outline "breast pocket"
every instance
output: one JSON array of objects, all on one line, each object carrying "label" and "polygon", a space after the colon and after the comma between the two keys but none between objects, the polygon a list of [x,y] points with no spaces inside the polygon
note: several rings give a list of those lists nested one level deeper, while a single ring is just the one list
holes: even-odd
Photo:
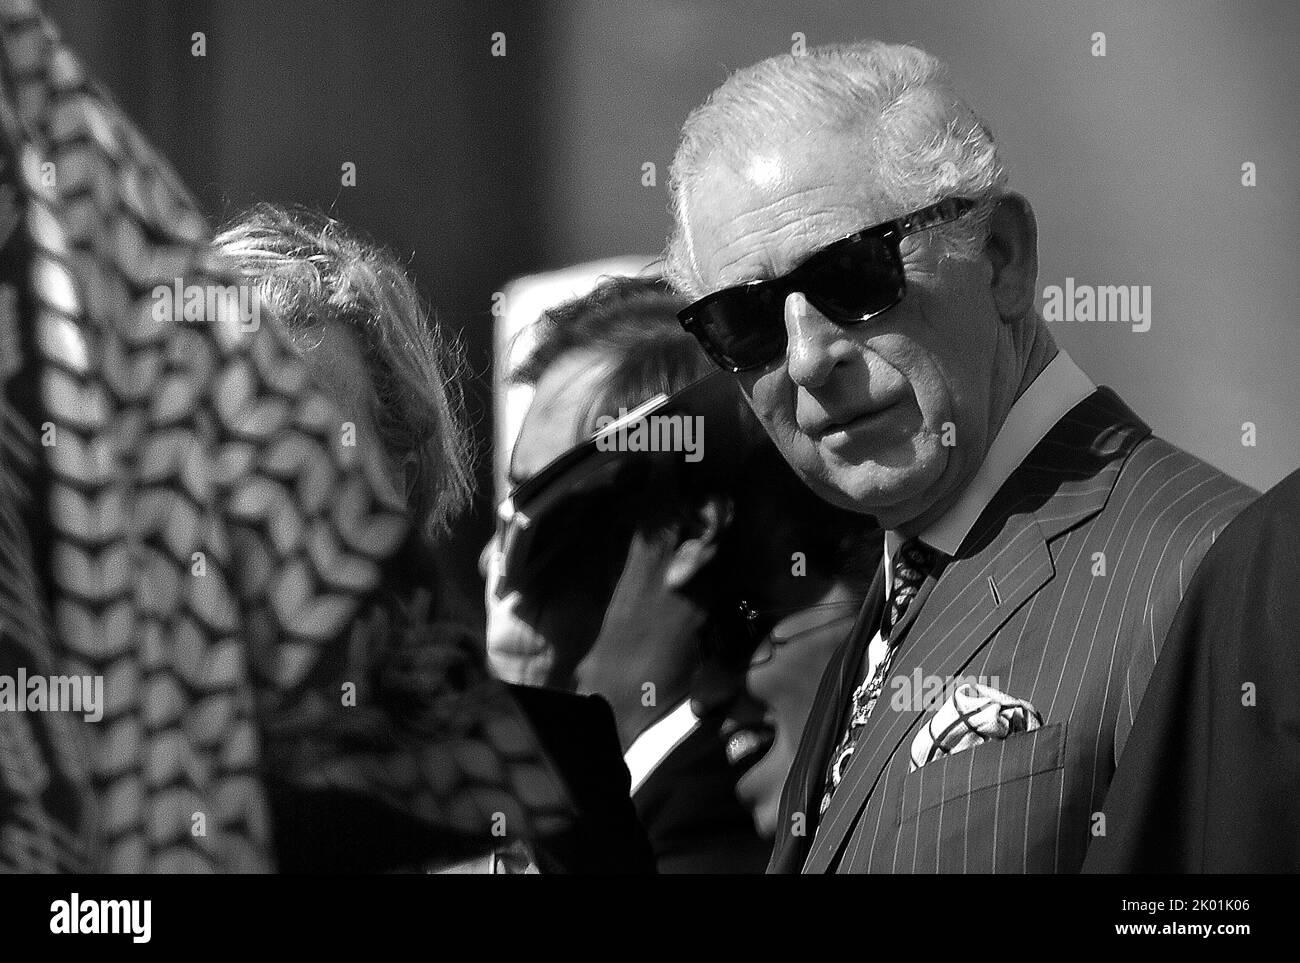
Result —
[{"label": "breast pocket", "polygon": [[968,749],[928,764],[904,776],[901,786],[899,817],[899,846],[903,856],[910,854],[912,870],[922,872],[1051,872],[1055,869],[1061,820],[1061,789],[1065,756],[1066,724],[1061,722]]}]

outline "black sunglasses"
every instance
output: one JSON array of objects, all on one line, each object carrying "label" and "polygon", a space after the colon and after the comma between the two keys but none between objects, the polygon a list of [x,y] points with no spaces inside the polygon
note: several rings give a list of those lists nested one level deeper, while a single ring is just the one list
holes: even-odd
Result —
[{"label": "black sunglasses", "polygon": [[[734,382],[715,370],[672,394],[659,393],[561,454],[531,477],[516,486],[498,508],[497,528],[501,593],[528,585],[574,545],[576,537],[614,524],[593,506],[622,501],[624,510],[645,481],[648,468],[646,457],[603,442],[616,439],[620,431],[653,416],[680,413],[700,414],[713,420],[720,405],[740,409]],[[712,457],[728,457],[729,441],[724,437],[714,442]]]},{"label": "black sunglasses", "polygon": [[953,197],[886,223],[864,229],[819,249],[789,272],[775,279],[750,282],[720,290],[695,302],[677,314],[684,329],[696,337],[716,364],[733,373],[765,365],[783,356],[786,349],[785,301],[791,293],[800,292],[826,317],[844,326],[864,322],[892,308],[902,300],[907,289],[899,244],[908,235],[958,219],[978,204],[973,199]]}]

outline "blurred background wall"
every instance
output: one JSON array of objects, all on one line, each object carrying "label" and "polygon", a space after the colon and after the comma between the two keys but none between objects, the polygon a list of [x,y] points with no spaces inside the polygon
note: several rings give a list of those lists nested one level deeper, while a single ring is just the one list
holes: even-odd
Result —
[{"label": "blurred background wall", "polygon": [[[90,66],[178,169],[215,223],[257,199],[319,205],[401,253],[442,320],[461,331],[471,359],[473,415],[485,450],[491,429],[492,296],[518,275],[661,246],[669,226],[666,181],[677,132],[687,112],[734,69],[793,46],[870,37],[916,43],[943,58],[1003,146],[1014,188],[1030,198],[1040,219],[1040,284],[1151,285],[1151,330],[1097,322],[1057,321],[1053,334],[1098,383],[1111,385],[1161,434],[1254,486],[1269,487],[1300,462],[1300,303],[1297,91],[1300,87],[1300,8],[1289,0],[1104,2],[1080,0],[686,2],[682,0],[315,2],[212,0],[48,0],[44,5]],[[492,522],[486,494],[454,540],[450,562],[466,593],[477,591],[474,560]],[[341,186],[341,164],[357,164],[356,187]],[[205,33],[206,57],[192,57],[192,34]],[[505,34],[505,57],[491,56],[496,32]],[[1256,186],[1242,185],[1245,163],[1255,164]],[[1245,422],[1255,425],[1255,445],[1242,444]],[[1093,56],[1098,32],[1105,34],[1105,56]]]}]

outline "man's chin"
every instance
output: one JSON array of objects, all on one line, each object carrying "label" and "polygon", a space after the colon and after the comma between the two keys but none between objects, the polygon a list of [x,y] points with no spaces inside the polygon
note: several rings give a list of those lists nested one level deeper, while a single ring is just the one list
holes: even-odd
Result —
[{"label": "man's chin", "polygon": [[880,517],[890,517],[906,510],[906,506],[927,490],[933,480],[932,473],[919,465],[910,465],[904,468],[889,468],[881,469],[876,466],[857,466],[846,471],[834,471],[810,485],[820,497],[842,508]]}]

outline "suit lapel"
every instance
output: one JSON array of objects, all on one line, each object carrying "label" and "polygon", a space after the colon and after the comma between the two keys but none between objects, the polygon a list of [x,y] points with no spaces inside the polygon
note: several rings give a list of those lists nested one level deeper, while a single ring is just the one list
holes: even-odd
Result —
[{"label": "suit lapel", "polygon": [[1149,431],[1109,389],[1100,389],[1074,408],[1040,442],[988,505],[958,552],[912,606],[900,627],[905,633],[881,697],[859,739],[854,755],[814,838],[804,872],[824,872],[831,868],[898,746],[925,715],[925,711],[891,707],[894,680],[920,670],[924,676],[955,677],[975,657],[1001,626],[1055,575],[1048,541],[1098,513],[1107,501],[1125,457]]},{"label": "suit lapel", "polygon": [[[903,640],[877,706],[860,735],[857,747],[814,841],[804,872],[824,872],[830,867],[896,748],[925,712],[921,710],[899,711],[891,706],[895,678],[909,676],[919,667],[926,675],[953,676],[978,652],[1004,621],[1049,580],[1054,571],[1046,544],[1032,517],[1021,517],[1010,537],[996,540],[974,557],[951,561],[923,600]],[[998,602],[988,584],[990,575],[999,586]]]}]

